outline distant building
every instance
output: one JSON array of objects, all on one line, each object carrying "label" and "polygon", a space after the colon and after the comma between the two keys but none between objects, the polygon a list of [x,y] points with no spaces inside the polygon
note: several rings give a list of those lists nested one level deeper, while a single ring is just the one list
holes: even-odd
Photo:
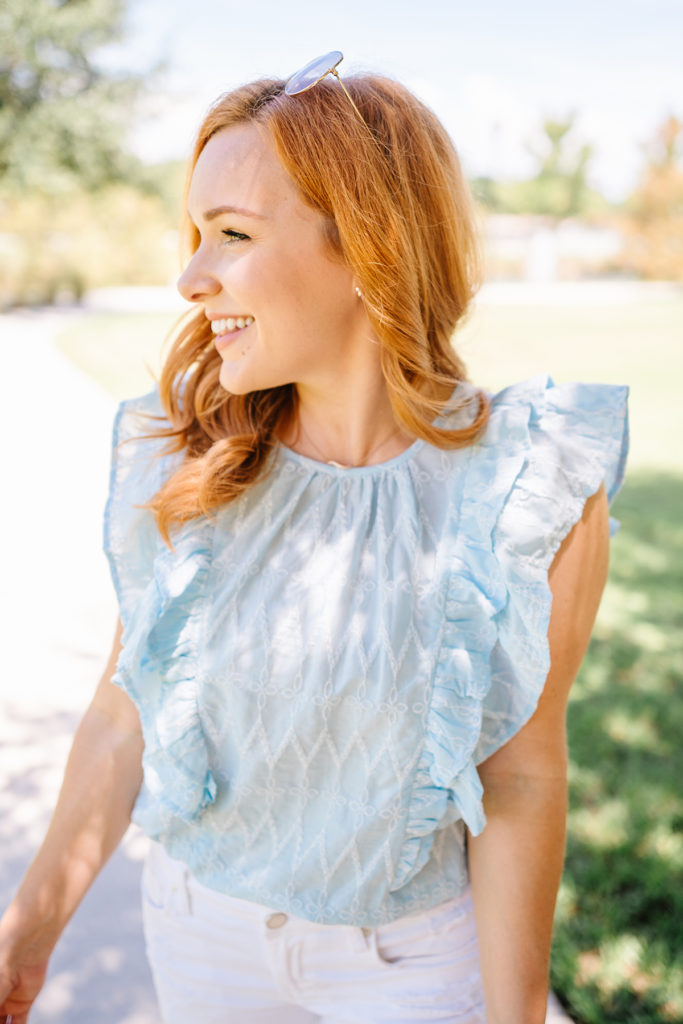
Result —
[{"label": "distant building", "polygon": [[485,228],[486,280],[523,280],[539,283],[561,280],[574,280],[598,276],[607,272],[613,267],[624,246],[623,236],[615,229],[593,225],[578,219],[566,219],[558,221],[543,216],[525,215],[493,214],[486,217]]}]

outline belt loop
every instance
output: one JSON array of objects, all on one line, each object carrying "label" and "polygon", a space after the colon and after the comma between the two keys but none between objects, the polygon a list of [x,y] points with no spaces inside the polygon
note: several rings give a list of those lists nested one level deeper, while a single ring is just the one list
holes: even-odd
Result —
[{"label": "belt loop", "polygon": [[354,951],[361,952],[367,950],[370,946],[370,941],[373,931],[371,928],[366,927],[350,926],[347,931],[349,944]]},{"label": "belt loop", "polygon": [[192,915],[192,904],[189,886],[190,878],[190,871],[185,865],[177,862],[177,870],[173,872],[173,877],[170,881],[169,892],[169,908],[179,914]]}]

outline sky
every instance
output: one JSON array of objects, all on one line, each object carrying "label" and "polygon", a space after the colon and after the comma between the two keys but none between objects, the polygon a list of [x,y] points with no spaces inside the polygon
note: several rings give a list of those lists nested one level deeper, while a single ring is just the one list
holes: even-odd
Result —
[{"label": "sky", "polygon": [[636,184],[643,161],[643,148],[667,115],[683,116],[683,0],[578,0],[558,4],[542,0],[292,0],[129,0],[127,40],[112,59],[142,71],[161,59],[166,67],[139,114],[132,138],[135,149],[148,161],[187,156],[200,118],[215,97],[238,84],[262,76],[287,77],[316,55],[338,48],[345,55],[340,74],[369,69],[400,79],[433,108],[452,135],[468,174],[517,179],[533,173],[535,164],[528,147],[538,147],[543,118],[562,119],[575,112],[575,145],[590,142],[594,149],[589,178],[611,199],[622,199]]}]

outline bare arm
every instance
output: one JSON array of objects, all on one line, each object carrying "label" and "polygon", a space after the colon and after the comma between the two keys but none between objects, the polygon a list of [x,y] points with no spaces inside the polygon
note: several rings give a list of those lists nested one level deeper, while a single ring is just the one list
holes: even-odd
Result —
[{"label": "bare arm", "polygon": [[567,800],[567,751],[565,719],[568,693],[586,650],[606,578],[608,557],[607,501],[603,489],[586,503],[583,517],[563,543],[549,571],[553,601],[549,632],[551,667],[538,707],[529,722],[512,739],[480,766],[488,824],[479,837],[468,836],[469,857],[489,1024],[543,1024],[545,1019],[549,960],[554,907],[563,865]]},{"label": "bare arm", "polygon": [[58,802],[44,841],[0,923],[0,1014],[12,1013],[15,1024],[22,1023],[44,980],[48,959],[60,935],[94,879],[119,842],[129,824],[131,811],[142,780],[142,736],[137,710],[128,697],[110,682],[119,655],[121,630],[119,624],[108,663],[92,702],[76,731]]}]

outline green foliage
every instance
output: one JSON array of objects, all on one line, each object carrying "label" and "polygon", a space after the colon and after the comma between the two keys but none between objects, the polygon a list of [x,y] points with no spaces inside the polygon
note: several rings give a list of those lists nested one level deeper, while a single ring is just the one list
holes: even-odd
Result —
[{"label": "green foliage", "polygon": [[182,204],[187,168],[186,162],[182,160],[172,160],[154,164],[146,164],[142,171],[146,190],[159,198],[167,220],[176,230],[180,221],[182,210]]},{"label": "green foliage", "polygon": [[49,303],[63,296],[78,298],[89,288],[106,284],[165,284],[177,271],[175,238],[180,192],[177,165],[159,168],[159,179],[125,149],[132,105],[143,89],[143,76],[111,71],[106,62],[107,51],[122,39],[126,0],[6,0],[0,8],[0,35],[3,39],[0,66],[0,305]]},{"label": "green foliage", "polygon": [[530,147],[541,167],[535,179],[538,187],[537,199],[538,205],[536,212],[560,218],[578,215],[583,212],[584,198],[587,186],[586,179],[587,168],[592,154],[592,147],[585,143],[577,149],[572,146],[571,133],[574,126],[575,114],[563,122],[549,119],[544,122],[544,145],[539,152]]},{"label": "green foliage", "polygon": [[72,191],[75,187],[91,189],[112,181],[131,180],[138,165],[122,148],[131,104],[140,91],[142,78],[126,73],[115,74],[102,68],[96,60],[101,48],[121,38],[125,3],[119,0],[5,0],[0,10],[0,37],[4,42],[0,58],[0,180],[4,193],[34,190],[56,194]]},{"label": "green foliage", "polygon": [[178,244],[173,222],[162,199],[142,192],[129,184],[108,185],[94,193],[74,192],[61,197],[58,202],[36,193],[24,199],[16,198],[0,210],[5,231],[0,237],[0,308],[20,304],[31,305],[48,304],[62,298],[78,299],[91,288],[109,285],[160,285],[173,280],[178,270]]},{"label": "green foliage", "polygon": [[683,476],[642,472],[632,474],[615,509],[623,527],[613,546],[610,581],[590,650],[575,686],[569,712],[571,762],[569,831],[565,879],[557,914],[552,969],[553,984],[579,1024],[660,1024],[683,1021],[683,798],[679,784],[683,776],[683,705],[680,698],[683,681],[683,528],[680,511],[683,506]]},{"label": "green foliage", "polygon": [[475,194],[489,212],[542,215],[555,219],[560,219],[602,212],[609,206],[602,196],[589,187],[587,177],[593,150],[589,144],[578,145],[573,138],[575,115],[561,121],[549,119],[543,123],[543,139],[539,149],[530,148],[538,166],[538,171],[530,180],[497,182],[490,178],[475,178],[472,182]]},{"label": "green foliage", "polygon": [[580,203],[576,198],[569,199],[570,190],[577,187],[561,177],[536,178],[519,181],[496,181],[486,177],[472,179],[471,183],[475,196],[487,212],[548,216],[555,220],[576,215],[565,211],[577,205],[577,215],[589,218],[607,213],[611,208],[609,202],[596,190],[584,185],[580,193]]}]

